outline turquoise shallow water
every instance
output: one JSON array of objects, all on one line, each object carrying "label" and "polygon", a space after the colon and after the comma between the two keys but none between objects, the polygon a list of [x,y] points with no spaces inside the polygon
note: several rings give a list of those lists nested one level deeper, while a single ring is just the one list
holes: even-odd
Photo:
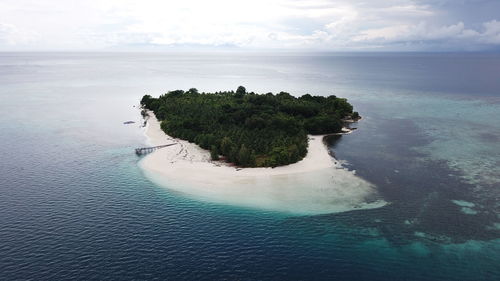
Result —
[{"label": "turquoise shallow water", "polygon": [[[500,56],[493,54],[394,54],[390,55],[356,54],[273,55],[266,54],[151,54],[4,53],[0,55],[0,142],[1,146],[0,175],[0,266],[3,280],[105,279],[236,280],[497,280],[500,276],[499,158],[500,128],[498,123],[500,84]],[[170,89],[197,87],[205,91],[235,88],[240,84],[259,92],[286,90],[294,94],[312,93],[345,95],[365,117],[354,134],[330,140],[330,147],[349,169],[374,184],[389,205],[383,208],[317,216],[300,216],[200,201],[155,185],[142,175],[132,148],[143,145],[145,140],[137,124],[124,126],[123,121],[140,119],[135,104],[145,92],[156,95]]]}]

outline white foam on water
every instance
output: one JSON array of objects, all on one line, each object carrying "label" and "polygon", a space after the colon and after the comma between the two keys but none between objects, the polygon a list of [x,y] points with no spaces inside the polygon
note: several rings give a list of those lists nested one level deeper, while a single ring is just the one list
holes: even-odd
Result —
[{"label": "white foam on water", "polygon": [[462,200],[451,200],[453,203],[461,207],[467,207],[471,208],[476,206],[475,205],[474,203]]},{"label": "white foam on water", "polygon": [[469,215],[475,215],[479,212],[471,208],[466,207],[462,207],[461,209],[462,213]]}]

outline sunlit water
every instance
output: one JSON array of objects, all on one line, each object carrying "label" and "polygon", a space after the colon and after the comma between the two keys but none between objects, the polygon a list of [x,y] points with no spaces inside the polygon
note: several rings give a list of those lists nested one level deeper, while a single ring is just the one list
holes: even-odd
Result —
[{"label": "sunlit water", "polygon": [[[500,56],[493,54],[341,54],[288,55],[256,54],[53,54],[0,54],[0,195],[0,280],[119,279],[226,280],[498,280],[500,276],[500,145]],[[316,216],[301,216],[196,200],[155,185],[141,174],[133,148],[144,145],[145,140],[138,124],[122,125],[127,120],[139,121],[138,111],[134,106],[144,93],[157,95],[172,89],[196,87],[201,91],[234,89],[239,85],[258,92],[286,90],[297,96],[306,93],[347,97],[365,118],[353,134],[330,140],[330,147],[347,168],[376,186],[379,193],[389,204],[382,208]]]}]

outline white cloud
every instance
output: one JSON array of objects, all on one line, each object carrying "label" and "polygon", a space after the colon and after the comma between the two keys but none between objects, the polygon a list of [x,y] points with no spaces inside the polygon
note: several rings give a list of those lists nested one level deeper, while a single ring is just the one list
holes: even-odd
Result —
[{"label": "white cloud", "polygon": [[[448,41],[454,45],[458,42],[468,45],[488,46],[500,45],[500,22],[493,18],[473,18],[474,28],[468,26],[468,18],[459,18],[442,9],[443,3],[430,0],[374,0],[370,1],[356,0],[257,0],[249,1],[227,0],[186,0],[180,1],[158,0],[89,0],[85,1],[67,0],[1,0],[0,7],[0,49],[99,49],[117,46],[142,45],[180,45],[187,44],[217,46],[228,45],[250,48],[309,48],[327,50],[346,50],[372,48],[392,48],[395,43],[404,42],[411,44],[419,40],[419,46],[425,46],[422,42]],[[493,0],[476,2],[478,6],[485,2],[492,3]],[[447,8],[453,2],[446,1]]]},{"label": "white cloud", "polygon": [[36,35],[32,32],[24,31],[20,30],[14,25],[10,24],[0,23],[0,44],[4,44],[12,46],[23,44],[25,44],[36,41]]},{"label": "white cloud", "polygon": [[462,21],[455,24],[444,26],[431,26],[423,22],[415,25],[398,25],[375,29],[370,29],[362,31],[359,35],[353,38],[353,41],[369,43],[385,43],[408,42],[421,41],[419,42],[432,41],[447,42],[451,44],[456,44],[462,42],[462,45],[487,44],[500,44],[500,21],[493,20],[488,22],[483,23],[483,30],[479,30],[467,29]]},{"label": "white cloud", "polygon": [[491,20],[493,21],[485,22],[483,25],[485,29],[485,31],[480,35],[481,37],[481,41],[492,44],[500,44],[500,21],[495,20]]},{"label": "white cloud", "polygon": [[351,7],[342,7],[337,9],[331,14],[331,18],[334,20],[324,26],[329,32],[332,36],[338,36],[346,32],[352,31],[352,27],[355,25],[358,20],[358,15],[360,14],[356,10]]},{"label": "white cloud", "polygon": [[357,42],[368,41],[385,41],[389,42],[396,41],[405,41],[428,40],[446,39],[451,38],[460,37],[466,31],[462,22],[448,26],[434,27],[428,25],[424,22],[414,25],[406,25],[404,24],[391,26],[375,29],[368,29],[363,31],[357,36],[352,39]]}]

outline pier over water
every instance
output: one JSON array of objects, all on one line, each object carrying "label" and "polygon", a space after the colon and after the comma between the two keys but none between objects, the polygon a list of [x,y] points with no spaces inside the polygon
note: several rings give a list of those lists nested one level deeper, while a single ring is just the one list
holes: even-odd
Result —
[{"label": "pier over water", "polygon": [[150,147],[146,147],[138,148],[135,149],[135,153],[139,156],[147,154],[152,152],[158,149],[174,145],[178,144],[176,143],[172,143],[170,144],[162,145]]}]

